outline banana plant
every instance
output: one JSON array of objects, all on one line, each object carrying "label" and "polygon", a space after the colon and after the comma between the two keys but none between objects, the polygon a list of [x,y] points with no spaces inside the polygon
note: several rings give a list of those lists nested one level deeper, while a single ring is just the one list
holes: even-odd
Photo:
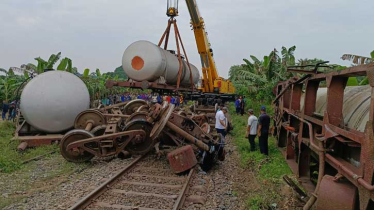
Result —
[{"label": "banana plant", "polygon": [[[60,60],[61,56],[61,52],[59,52],[59,53],[51,55],[48,60],[46,60],[40,57],[35,58],[36,62],[37,60],[37,65],[35,65],[31,63],[27,64],[23,64],[20,68],[16,67],[12,67],[12,69],[18,72],[26,74],[26,72],[28,76],[31,75],[36,75],[44,73],[45,69],[53,69],[56,63]],[[77,68],[72,66],[72,60],[66,57],[62,59],[57,67],[57,70],[64,71],[66,71],[74,74],[78,73],[78,72]]]},{"label": "banana plant", "polygon": [[361,65],[370,63],[374,62],[374,52],[373,50],[370,54],[370,57],[361,56],[352,54],[344,54],[341,58],[342,60],[346,60],[351,61],[355,64],[357,65]]},{"label": "banana plant", "polygon": [[15,75],[12,69],[8,70],[10,71],[3,70],[5,69],[0,69],[0,71],[6,74],[5,76],[1,76],[0,79],[0,99],[2,99],[8,102],[10,99],[14,99],[14,93],[15,91],[22,82],[23,79],[20,77]]},{"label": "banana plant", "polygon": [[72,60],[70,58],[64,57],[66,58],[63,58],[57,68],[57,70],[70,72],[71,73],[77,73],[76,69],[75,71],[72,65]]},{"label": "banana plant", "polygon": [[[355,64],[357,65],[361,65],[370,63],[374,62],[374,52],[373,50],[370,54],[370,57],[361,56],[357,55],[349,54],[344,54],[341,58],[342,60],[346,60],[351,61]],[[368,77],[366,77],[357,85],[368,85],[369,83]]]}]

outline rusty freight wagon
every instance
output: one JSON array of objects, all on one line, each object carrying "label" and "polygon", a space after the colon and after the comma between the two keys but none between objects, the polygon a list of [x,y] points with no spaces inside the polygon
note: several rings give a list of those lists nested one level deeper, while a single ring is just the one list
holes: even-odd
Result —
[{"label": "rusty freight wagon", "polygon": [[[322,73],[318,71],[318,67],[312,71],[298,70],[307,75],[300,79],[294,78],[278,84],[275,91],[277,96],[273,103],[276,105],[274,122],[276,126],[277,145],[283,153],[289,166],[296,175],[301,183],[311,196],[304,209],[309,209],[314,205],[319,209],[339,210],[346,209],[374,209],[374,132],[373,128],[374,112],[374,63],[372,63],[329,73]],[[363,86],[347,86],[348,77],[367,76],[369,81],[369,85]]]}]

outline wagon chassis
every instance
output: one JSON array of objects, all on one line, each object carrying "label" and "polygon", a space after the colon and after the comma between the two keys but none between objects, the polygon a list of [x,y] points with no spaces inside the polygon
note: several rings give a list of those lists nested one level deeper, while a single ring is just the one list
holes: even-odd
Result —
[{"label": "wagon chassis", "polygon": [[[320,73],[317,66],[313,71],[291,68],[290,71],[308,74],[302,78],[294,78],[278,84],[276,88],[277,98],[273,101],[276,107],[274,122],[276,126],[277,143],[292,170],[297,176],[307,191],[311,194],[311,198],[304,208],[309,209],[316,201],[317,209],[374,209],[374,187],[373,183],[374,167],[374,63],[353,67],[344,70],[327,73]],[[348,128],[344,123],[343,108],[344,90],[347,85],[348,77],[367,76],[371,90],[369,118],[364,132]],[[326,110],[321,117],[316,112],[317,91],[324,80],[327,88]],[[347,160],[349,155],[355,156],[359,164],[354,164]],[[303,109],[301,106],[302,94],[305,94]],[[319,174],[316,180],[315,174]]]}]

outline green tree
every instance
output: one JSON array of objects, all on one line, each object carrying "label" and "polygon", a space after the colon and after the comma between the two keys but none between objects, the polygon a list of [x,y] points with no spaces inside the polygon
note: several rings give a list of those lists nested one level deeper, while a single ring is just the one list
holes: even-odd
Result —
[{"label": "green tree", "polygon": [[115,72],[108,72],[103,75],[107,75],[110,78],[119,78],[116,80],[127,80],[128,78],[123,69],[121,65],[120,67],[118,67],[113,71]]}]

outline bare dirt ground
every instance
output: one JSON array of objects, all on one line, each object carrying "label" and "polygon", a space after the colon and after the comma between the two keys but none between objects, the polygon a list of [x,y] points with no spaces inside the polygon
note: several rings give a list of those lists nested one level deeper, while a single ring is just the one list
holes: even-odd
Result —
[{"label": "bare dirt ground", "polygon": [[[59,154],[55,154],[38,161],[30,163],[22,169],[10,174],[0,174],[0,194],[1,198],[10,204],[3,209],[66,209],[74,204],[80,198],[87,194],[132,161],[132,159],[123,160],[119,159],[109,160],[94,159],[91,163],[83,164],[77,164],[67,163]],[[257,191],[262,190],[265,183],[259,183],[251,171],[240,167],[240,157],[230,137],[228,137],[226,149],[227,151],[226,160],[217,164],[213,169],[206,174],[199,172],[195,180],[199,180],[208,190],[205,195],[207,199],[204,205],[198,204],[186,203],[183,209],[222,210],[230,210],[259,209],[247,202],[249,196]],[[298,209],[293,205],[294,196],[292,190],[286,186],[282,186],[280,192],[284,197],[284,202],[278,203],[274,209]]]}]

